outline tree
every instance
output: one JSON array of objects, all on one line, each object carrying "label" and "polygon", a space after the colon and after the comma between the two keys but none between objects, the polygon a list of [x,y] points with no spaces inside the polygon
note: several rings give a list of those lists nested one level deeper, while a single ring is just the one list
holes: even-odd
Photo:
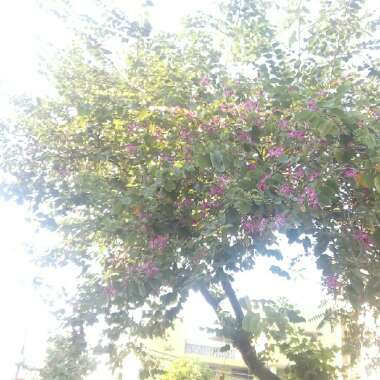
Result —
[{"label": "tree", "polygon": [[50,340],[50,345],[48,349],[44,367],[40,371],[40,380],[76,380],[81,379],[88,374],[95,368],[94,363],[87,354],[85,350],[86,344],[82,337],[74,329],[71,335],[57,335]]},{"label": "tree", "polygon": [[186,359],[182,358],[174,361],[167,370],[162,377],[162,380],[211,380],[211,371],[201,364],[195,361],[190,359]]},{"label": "tree", "polygon": [[[313,253],[330,292],[345,303],[340,312],[351,316],[348,340],[359,342],[351,351],[353,360],[360,354],[360,314],[364,311],[378,311],[380,304],[380,226],[379,86],[373,58],[368,54],[379,42],[366,33],[377,25],[363,16],[363,2],[358,0],[340,0],[334,8],[329,1],[322,1],[319,16],[315,21],[300,4],[292,10],[297,32],[288,49],[279,37],[279,31],[268,19],[269,2],[232,0],[224,3],[222,17],[199,17],[188,20],[185,34],[151,34],[149,24],[131,23],[115,10],[106,26],[80,38],[71,50],[62,55],[53,75],[57,96],[20,101],[23,114],[16,123],[9,123],[2,131],[3,152],[2,169],[9,181],[3,184],[4,194],[26,201],[34,211],[37,220],[63,234],[62,246],[47,254],[46,263],[57,265],[73,262],[82,268],[77,297],[72,302],[72,317],[88,326],[102,319],[106,322],[107,347],[114,360],[117,356],[117,342],[124,342],[125,336],[146,338],[164,334],[179,314],[192,289],[201,292],[220,322],[219,332],[238,349],[251,372],[261,380],[280,379],[267,366],[262,354],[255,350],[255,327],[249,307],[238,296],[233,288],[234,274],[253,268],[259,255],[275,257],[280,264],[272,267],[273,272],[286,277],[293,273],[282,265],[283,255],[275,246],[280,234],[286,234],[290,243],[303,243],[306,255]],[[126,53],[122,64],[113,60],[107,44],[111,36]],[[259,315],[268,317],[262,304]]]}]

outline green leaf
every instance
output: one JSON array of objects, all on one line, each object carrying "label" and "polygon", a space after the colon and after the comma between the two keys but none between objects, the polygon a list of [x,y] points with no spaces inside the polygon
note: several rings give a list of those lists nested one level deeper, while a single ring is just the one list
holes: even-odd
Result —
[{"label": "green leaf", "polygon": [[334,273],[333,270],[332,260],[331,257],[325,254],[321,254],[316,261],[318,269],[320,269],[322,270],[324,275],[331,275]]},{"label": "green leaf", "polygon": [[248,312],[244,317],[242,324],[243,329],[247,331],[252,333],[255,337],[259,335],[261,331],[260,320],[260,316],[258,313],[254,313]]},{"label": "green leaf", "polygon": [[287,309],[286,312],[286,314],[290,322],[295,323],[301,323],[306,322],[305,318],[302,317],[298,311],[290,309]]},{"label": "green leaf", "polygon": [[214,169],[218,172],[223,172],[225,171],[225,167],[222,153],[218,150],[210,153],[210,157],[211,163]]},{"label": "green leaf", "polygon": [[252,305],[250,300],[248,296],[241,298],[239,301],[242,307],[246,310],[250,312],[252,312]]},{"label": "green leaf", "polygon": [[374,185],[378,193],[380,193],[380,175],[377,175],[374,180]]},{"label": "green leaf", "polygon": [[290,276],[288,272],[283,270],[278,266],[272,265],[270,268],[270,270],[271,272],[287,279],[290,280]]},{"label": "green leaf", "polygon": [[338,186],[336,182],[330,179],[317,188],[318,197],[320,202],[325,205],[329,205],[333,202],[335,201],[337,193],[338,193]]}]

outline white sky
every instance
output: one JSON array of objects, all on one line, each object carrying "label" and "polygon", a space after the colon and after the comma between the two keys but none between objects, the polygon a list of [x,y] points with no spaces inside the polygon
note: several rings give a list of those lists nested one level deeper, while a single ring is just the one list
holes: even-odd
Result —
[{"label": "white sky", "polygon": [[[31,263],[27,246],[33,243],[39,250],[55,241],[50,234],[36,234],[33,226],[25,220],[26,214],[22,207],[17,206],[12,203],[2,202],[0,206],[0,225],[1,247],[3,258],[0,268],[0,298],[1,302],[0,321],[0,378],[6,380],[13,378],[18,354],[24,341],[26,342],[26,356],[29,365],[39,365],[43,356],[44,348],[49,330],[55,327],[54,321],[48,313],[48,308],[32,285],[33,279],[40,271]],[[2,50],[0,62],[0,115],[9,112],[7,103],[11,95],[21,93],[44,93],[48,87],[38,74],[38,56],[49,50],[49,42],[61,47],[67,40],[67,31],[51,17],[42,14],[36,5],[36,0],[1,0],[0,5],[0,46]],[[320,280],[319,273],[315,270],[309,268],[297,282],[287,281],[276,276],[268,277],[267,264],[264,260],[254,272],[246,273],[238,277],[237,285],[242,295],[247,294],[259,298],[276,298],[280,296],[286,296],[293,302],[310,310],[315,310],[322,296],[319,284]],[[156,10],[152,13],[154,26],[166,30],[174,30],[178,28],[181,17],[195,10],[213,11],[215,4],[210,0],[156,0]],[[190,301],[185,312],[186,322],[193,331],[197,326],[206,324],[214,319],[208,308],[197,294]],[[79,9],[85,10],[92,0],[78,0]],[[118,0],[121,5],[134,8],[135,0]],[[98,375],[98,379],[107,380],[105,374]],[[60,277],[60,283],[65,282],[64,277]],[[199,312],[200,304],[205,312]],[[290,249],[284,245],[285,252]],[[128,379],[133,380],[132,374]],[[376,0],[371,3],[376,5]]]}]

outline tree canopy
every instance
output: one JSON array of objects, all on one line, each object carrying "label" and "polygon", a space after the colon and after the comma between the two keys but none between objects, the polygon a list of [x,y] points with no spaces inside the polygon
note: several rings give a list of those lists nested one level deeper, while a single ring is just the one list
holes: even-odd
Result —
[{"label": "tree canopy", "polygon": [[[234,274],[252,269],[259,255],[274,257],[279,263],[270,270],[288,278],[293,272],[282,264],[286,254],[275,245],[284,233],[290,242],[303,243],[306,256],[314,255],[330,294],[345,305],[329,317],[346,316],[354,327],[346,331],[360,343],[360,314],[380,311],[380,142],[379,73],[371,53],[380,43],[373,35],[378,24],[365,12],[364,0],[321,1],[318,16],[310,15],[307,4],[289,2],[289,41],[285,41],[278,27],[270,22],[271,5],[266,1],[230,0],[222,4],[220,15],[189,17],[183,32],[174,34],[152,32],[147,20],[141,24],[127,20],[121,11],[110,11],[106,23],[77,38],[71,49],[62,53],[51,74],[56,93],[49,97],[19,100],[20,118],[5,125],[1,133],[2,151],[1,170],[8,175],[2,186],[4,195],[25,201],[33,209],[36,219],[62,235],[62,245],[47,254],[46,263],[60,266],[70,262],[82,268],[69,322],[85,327],[97,322],[106,323],[107,349],[116,361],[118,341],[123,342],[126,336],[146,338],[162,335],[178,316],[191,290],[200,291],[214,311],[221,326],[218,332],[240,351],[250,371],[262,380],[280,378],[267,368],[264,354],[255,351],[258,323],[267,323],[267,337],[277,349],[288,339],[278,321],[297,322],[293,308],[276,306],[269,301],[254,301],[238,298],[233,287]],[[123,59],[118,61],[109,46],[116,46]],[[322,379],[302,376],[295,370],[298,379]]]}]

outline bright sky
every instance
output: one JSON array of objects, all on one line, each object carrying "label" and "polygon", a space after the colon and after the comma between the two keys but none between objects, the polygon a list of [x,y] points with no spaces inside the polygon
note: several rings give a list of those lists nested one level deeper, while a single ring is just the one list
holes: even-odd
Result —
[{"label": "bright sky", "polygon": [[[48,311],[48,306],[42,301],[39,292],[32,287],[34,277],[41,272],[30,261],[28,246],[32,244],[39,250],[54,243],[54,237],[46,233],[37,234],[33,225],[25,220],[26,213],[23,208],[12,203],[2,202],[0,206],[0,229],[3,258],[0,268],[0,298],[1,302],[0,323],[0,378],[6,380],[15,378],[15,366],[21,346],[25,341],[27,362],[32,366],[41,364],[48,331],[56,326]],[[10,111],[7,105],[10,95],[23,93],[44,93],[49,88],[38,74],[38,57],[50,51],[49,43],[55,46],[63,46],[68,39],[67,31],[50,16],[43,14],[37,6],[37,0],[1,0],[0,5],[0,45],[2,49],[0,64],[0,115]],[[237,286],[242,294],[249,294],[254,297],[276,298],[280,296],[286,296],[293,302],[310,310],[315,310],[321,298],[319,273],[309,268],[295,283],[274,276],[268,280],[267,262],[262,261],[254,272],[246,273],[238,278]],[[195,10],[213,11],[215,1],[209,0],[176,1],[172,0],[156,0],[156,9],[152,13],[154,26],[166,30],[174,30],[178,28],[181,17]],[[188,304],[185,312],[186,322],[192,330],[213,320],[213,316],[199,295],[194,295]],[[118,0],[118,3],[134,12],[136,0]],[[92,0],[81,0],[77,2],[79,11],[84,11],[90,7]],[[107,380],[105,373],[98,374],[97,379]],[[290,248],[283,244],[284,253],[297,248]],[[65,276],[59,276],[60,285],[65,283]],[[199,306],[203,304],[204,312],[199,312]],[[133,380],[132,372],[127,379]],[[197,314],[193,313],[194,307],[198,310]]]}]

